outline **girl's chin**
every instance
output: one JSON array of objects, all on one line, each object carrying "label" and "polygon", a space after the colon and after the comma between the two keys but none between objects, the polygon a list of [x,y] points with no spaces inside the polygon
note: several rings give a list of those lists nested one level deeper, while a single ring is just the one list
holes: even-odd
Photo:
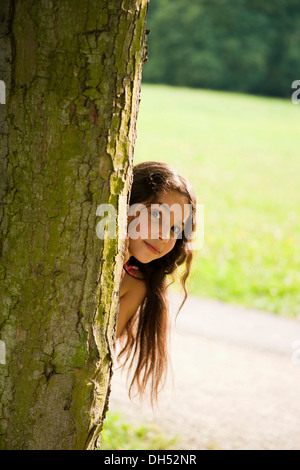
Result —
[{"label": "girl's chin", "polygon": [[138,240],[143,243],[139,243],[138,246],[134,246],[134,244],[133,243],[129,245],[129,250],[132,255],[135,258],[140,262],[144,264],[149,263],[161,257],[161,254],[155,253],[153,251],[147,244],[144,240]]},{"label": "girl's chin", "polygon": [[137,255],[135,256],[133,255],[137,260],[142,263],[145,264],[149,263],[155,259],[155,257],[150,255],[150,256],[141,255]]},{"label": "girl's chin", "polygon": [[145,249],[139,250],[131,254],[138,260],[138,261],[144,264],[148,263],[158,258],[158,256],[152,253],[146,247]]}]

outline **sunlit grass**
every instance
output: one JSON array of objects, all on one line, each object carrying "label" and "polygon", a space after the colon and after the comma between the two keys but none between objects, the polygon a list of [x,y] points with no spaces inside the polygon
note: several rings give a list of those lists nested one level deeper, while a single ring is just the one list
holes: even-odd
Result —
[{"label": "sunlit grass", "polygon": [[256,308],[264,309],[288,316],[300,316],[300,226],[299,219],[300,197],[299,185],[300,181],[299,135],[300,107],[287,100],[205,90],[195,90],[154,85],[143,85],[138,123],[138,137],[135,152],[135,163],[148,160],[157,160],[167,162],[188,178],[196,191],[198,202],[204,204],[204,248],[195,254],[195,261],[188,284],[190,294],[219,299]]},{"label": "sunlit grass", "polygon": [[153,450],[176,449],[177,436],[171,437],[166,437],[155,425],[135,424],[129,423],[118,413],[114,413],[108,412],[104,424],[104,428],[102,432],[101,450]]}]

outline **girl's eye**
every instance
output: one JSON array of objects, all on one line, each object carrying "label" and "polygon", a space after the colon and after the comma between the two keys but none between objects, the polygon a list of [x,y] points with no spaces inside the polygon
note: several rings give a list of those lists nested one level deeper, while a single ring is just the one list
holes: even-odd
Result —
[{"label": "girl's eye", "polygon": [[156,219],[159,219],[160,217],[160,211],[156,210],[152,210],[151,212],[151,216]]},{"label": "girl's eye", "polygon": [[173,232],[177,235],[181,232],[181,230],[179,226],[173,226],[172,228]]}]

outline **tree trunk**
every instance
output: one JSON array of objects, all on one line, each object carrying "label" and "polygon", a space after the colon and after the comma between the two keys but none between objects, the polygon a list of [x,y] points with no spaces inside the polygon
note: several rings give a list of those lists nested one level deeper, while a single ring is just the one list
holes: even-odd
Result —
[{"label": "tree trunk", "polygon": [[132,163],[142,66],[145,52],[145,25],[148,0],[10,0],[1,0],[0,25],[0,78],[6,84],[6,104],[0,104],[0,131],[1,255],[0,341],[5,348],[5,361],[0,362],[0,449],[99,449],[103,421],[108,405],[115,331],[115,323],[124,244],[120,237],[100,239],[96,234],[98,206],[103,203],[111,204],[117,211],[117,235],[126,223],[126,204],[122,204],[130,189]]}]

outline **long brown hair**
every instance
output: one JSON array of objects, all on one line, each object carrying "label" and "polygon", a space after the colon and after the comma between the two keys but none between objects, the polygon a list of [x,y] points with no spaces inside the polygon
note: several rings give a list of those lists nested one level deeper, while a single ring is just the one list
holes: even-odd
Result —
[{"label": "long brown hair", "polygon": [[164,256],[145,264],[140,262],[134,257],[130,257],[130,264],[137,266],[142,273],[146,285],[147,293],[143,302],[137,311],[127,323],[120,338],[123,347],[118,356],[118,360],[125,356],[123,365],[128,362],[130,371],[134,371],[129,390],[130,398],[133,385],[137,386],[138,393],[142,396],[146,390],[146,386],[149,380],[151,385],[151,402],[157,401],[159,386],[164,386],[166,375],[168,358],[167,351],[168,307],[166,293],[168,276],[170,275],[174,281],[174,274],[178,267],[185,264],[185,269],[181,275],[180,282],[184,292],[184,298],[177,315],[182,307],[187,297],[186,280],[190,272],[193,255],[189,241],[196,228],[196,198],[193,190],[187,180],[176,172],[168,165],[164,163],[151,161],[138,164],[133,167],[133,179],[129,204],[144,203],[150,204],[156,202],[161,194],[170,191],[176,191],[186,196],[191,208],[190,214],[186,222],[182,237],[178,238],[172,250]]}]

